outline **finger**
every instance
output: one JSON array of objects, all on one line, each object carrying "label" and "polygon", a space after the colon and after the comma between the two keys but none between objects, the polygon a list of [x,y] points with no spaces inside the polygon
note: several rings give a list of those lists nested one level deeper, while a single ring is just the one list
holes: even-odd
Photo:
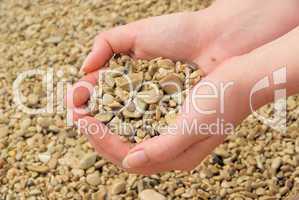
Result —
[{"label": "finger", "polygon": [[145,167],[141,168],[132,169],[128,169],[128,172],[133,173],[145,175],[150,175],[158,173],[175,170],[190,171],[197,167],[207,156],[211,154],[212,151],[224,141],[225,136],[223,135],[214,135],[192,145],[175,159],[174,160],[161,163],[154,165],[149,165]]},{"label": "finger", "polygon": [[130,149],[130,145],[129,144],[122,141],[119,136],[113,134],[109,129],[109,128],[93,117],[87,116],[79,120],[78,125],[78,129],[87,136],[87,137],[89,141],[98,153],[107,159],[115,163],[116,164],[121,165],[122,160]]},{"label": "finger", "polygon": [[[185,127],[185,123],[188,124],[192,124],[192,121],[197,119],[197,115],[194,113],[184,113],[179,116],[177,120],[176,125],[169,128],[159,136],[150,139],[143,142],[132,149],[123,161],[123,167],[128,169],[133,168],[138,168],[142,167],[161,163],[169,161],[174,159],[186,149],[193,144],[207,137],[207,135],[202,135],[195,132],[196,130],[189,127],[189,126]],[[187,132],[186,127],[188,130]]]},{"label": "finger", "polygon": [[88,109],[84,106],[76,108],[68,108],[68,119],[72,120],[72,121],[76,122],[80,119],[84,117],[89,115],[89,113]]},{"label": "finger", "polygon": [[[228,11],[222,2],[219,2],[220,5],[215,4],[208,13],[215,14],[230,11],[224,15],[230,16],[229,17],[222,19],[224,17],[219,16],[219,20],[222,21],[221,25],[216,32],[217,36],[207,47],[205,47],[195,62],[201,66],[205,66],[206,73],[210,71],[223,62],[231,57],[243,55],[272,41],[284,35],[299,25],[299,18],[297,14],[297,10],[295,4],[299,4],[295,1],[292,3],[283,5],[277,0],[271,7],[267,6],[262,6],[253,12],[248,12],[255,6],[255,2],[249,3],[246,7],[237,5],[241,2],[237,2],[232,3],[233,5],[239,8],[234,11],[229,6]],[[285,22],[280,24],[276,23],[278,21]],[[243,7],[243,9],[240,13],[240,8]],[[260,20],[256,20],[258,15]],[[243,15],[246,11],[247,15]],[[278,9],[282,12],[277,12]]]},{"label": "finger", "polygon": [[83,64],[82,68],[80,69],[84,71],[84,72],[89,73],[96,70],[105,65],[106,62],[111,58],[114,53],[126,53],[133,49],[134,41],[134,37],[135,33],[131,30],[134,30],[129,28],[129,25],[123,25],[125,26],[120,26],[104,32],[99,34],[96,38],[91,52],[89,54]]},{"label": "finger", "polygon": [[222,143],[223,143],[225,136],[223,135],[214,135],[212,136],[207,138],[193,145],[179,156],[179,157],[170,163],[169,164],[171,168],[178,170],[190,171],[191,170],[198,166],[208,155],[210,155],[213,150]]},{"label": "finger", "polygon": [[99,71],[95,71],[95,72],[88,74],[81,79],[70,88],[68,89],[66,99],[67,106],[68,108],[72,108],[84,105],[89,99],[91,95],[92,91],[94,87],[97,83],[99,75]]}]

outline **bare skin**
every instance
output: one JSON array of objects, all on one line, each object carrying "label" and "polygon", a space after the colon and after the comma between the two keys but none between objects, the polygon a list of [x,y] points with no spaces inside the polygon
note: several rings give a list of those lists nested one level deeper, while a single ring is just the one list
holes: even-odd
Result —
[{"label": "bare skin", "polygon": [[[228,5],[228,1],[218,0],[211,7],[201,11],[192,13],[182,13],[146,19],[109,30],[100,34],[96,39],[92,51],[88,56],[83,65],[82,70],[88,74],[82,79],[95,85],[99,68],[105,64],[114,53],[125,53],[135,57],[148,59],[156,57],[164,57],[176,60],[184,60],[197,63],[207,74],[203,81],[211,82],[216,85],[233,81],[235,85],[228,89],[224,95],[225,103],[225,109],[223,113],[220,112],[219,104],[221,99],[217,98],[195,100],[196,104],[203,108],[214,109],[216,113],[207,115],[196,112],[193,103],[187,99],[178,118],[175,134],[166,134],[153,138],[135,146],[123,142],[116,136],[100,132],[92,135],[86,134],[89,140],[99,154],[121,167],[133,173],[148,174],[171,170],[190,170],[195,167],[216,147],[223,141],[224,135],[190,134],[183,134],[182,121],[190,122],[195,120],[201,123],[211,124],[220,118],[226,122],[236,125],[251,113],[249,105],[249,95],[254,84],[265,76],[271,76],[273,71],[283,66],[287,66],[287,83],[283,86],[287,88],[288,96],[298,91],[298,76],[299,60],[295,53],[299,48],[299,27],[299,18],[297,14],[298,0],[289,0],[282,3],[278,0],[271,1],[271,4],[255,0],[245,1],[231,0]],[[81,86],[75,90],[70,92],[68,102],[74,100],[74,107],[84,106],[89,97],[88,91]],[[269,87],[262,93],[255,96],[254,107],[257,108],[273,100],[273,93],[274,87]],[[95,119],[89,116],[76,115],[76,119],[81,118],[102,127],[103,125]],[[209,87],[202,87],[193,94],[205,94],[210,93]],[[190,112],[185,111],[191,107]],[[82,82],[78,81],[77,86]]]}]

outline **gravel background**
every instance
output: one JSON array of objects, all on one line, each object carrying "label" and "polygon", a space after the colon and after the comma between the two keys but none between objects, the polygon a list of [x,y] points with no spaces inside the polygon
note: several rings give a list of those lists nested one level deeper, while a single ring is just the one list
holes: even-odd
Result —
[{"label": "gravel background", "polygon": [[[94,154],[92,149],[83,136],[78,135],[76,131],[65,126],[64,113],[33,116],[27,115],[17,110],[13,102],[12,85],[18,74],[28,69],[53,69],[58,75],[53,80],[75,82],[80,75],[78,71],[91,46],[94,37],[99,31],[145,17],[180,11],[197,10],[209,5],[209,1],[200,0],[87,0],[41,1],[1,0],[0,5],[0,140],[0,200],[24,199],[28,200],[43,199],[128,199],[135,199],[146,189],[150,189],[148,193],[144,193],[142,197],[146,200],[148,195],[158,191],[160,199],[224,199],[245,200],[250,199],[271,200],[291,198],[299,188],[299,133],[298,129],[299,101],[298,97],[291,97],[288,101],[288,130],[286,134],[281,134],[262,125],[258,120],[251,116],[236,129],[237,135],[229,137],[223,145],[200,166],[192,172],[177,172],[165,173],[148,177],[127,174]],[[46,94],[40,77],[36,76],[23,82],[22,90],[26,104],[34,108],[39,108],[46,104]],[[273,106],[269,105],[258,111],[265,115],[271,114]]]}]

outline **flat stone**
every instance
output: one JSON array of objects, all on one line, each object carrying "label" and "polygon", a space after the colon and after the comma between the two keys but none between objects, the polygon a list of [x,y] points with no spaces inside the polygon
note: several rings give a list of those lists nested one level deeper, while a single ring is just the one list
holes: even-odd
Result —
[{"label": "flat stone", "polygon": [[79,168],[83,169],[87,169],[91,167],[95,164],[97,156],[95,153],[89,153],[87,154],[80,160],[79,164]]},{"label": "flat stone", "polygon": [[140,200],[166,200],[166,197],[165,197],[161,194],[157,192],[156,191],[151,189],[146,189],[148,190],[143,190],[139,195]]},{"label": "flat stone", "polygon": [[143,101],[148,104],[155,104],[159,102],[163,96],[163,95],[160,91],[155,89],[151,89],[151,90],[142,91],[137,94],[137,97]]},{"label": "flat stone", "polygon": [[37,123],[43,128],[48,128],[52,123],[52,119],[47,117],[38,117],[37,119]]},{"label": "flat stone", "polygon": [[183,83],[179,76],[174,73],[170,73],[160,80],[159,83],[162,89],[168,94],[172,94],[180,92],[182,92],[183,88]]},{"label": "flat stone", "polygon": [[61,36],[53,36],[48,38],[44,41],[47,43],[56,44],[60,43],[63,39]]},{"label": "flat stone", "polygon": [[9,131],[8,127],[4,125],[5,126],[0,126],[0,139],[6,137],[8,135]]},{"label": "flat stone", "polygon": [[119,179],[115,181],[114,182],[111,187],[111,193],[114,194],[119,194],[125,192],[126,188],[126,182],[124,180],[120,179]]},{"label": "flat stone", "polygon": [[45,173],[49,171],[49,168],[47,166],[43,165],[28,165],[27,168],[28,170],[40,173]]},{"label": "flat stone", "polygon": [[87,175],[86,180],[87,183],[93,186],[96,186],[100,184],[101,182],[101,180],[100,175],[98,171],[93,172],[95,173],[89,174]]},{"label": "flat stone", "polygon": [[43,154],[39,154],[38,157],[40,161],[44,163],[48,163],[51,158],[51,154],[49,153],[41,153]]},{"label": "flat stone", "polygon": [[280,168],[282,164],[282,159],[280,157],[276,157],[278,158],[273,159],[271,165],[271,170],[273,174],[276,174],[279,168]]},{"label": "flat stone", "polygon": [[25,118],[27,119],[22,120],[20,124],[20,128],[23,130],[26,130],[31,124],[31,119],[29,118]]},{"label": "flat stone", "polygon": [[95,114],[95,118],[102,122],[108,122],[113,118],[113,114],[110,112],[106,112],[104,113],[100,113],[96,115]]}]

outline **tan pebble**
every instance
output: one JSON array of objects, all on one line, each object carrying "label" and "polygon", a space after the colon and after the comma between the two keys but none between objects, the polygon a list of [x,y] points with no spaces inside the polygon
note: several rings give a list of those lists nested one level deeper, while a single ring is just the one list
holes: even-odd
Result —
[{"label": "tan pebble", "polygon": [[48,153],[41,153],[43,154],[38,154],[38,157],[41,162],[45,163],[49,162],[50,158],[51,160],[51,155]]},{"label": "tan pebble", "polygon": [[161,194],[157,192],[156,191],[151,189],[146,189],[148,190],[144,190],[140,193],[139,193],[138,197],[139,195],[140,200],[166,200],[166,197],[165,197]]},{"label": "tan pebble", "polygon": [[293,110],[297,107],[297,103],[295,99],[291,97],[287,99],[287,102],[288,110]]},{"label": "tan pebble", "polygon": [[160,67],[168,69],[174,69],[175,67],[175,65],[173,61],[169,59],[159,59],[158,61],[157,59],[157,63],[158,67]]},{"label": "tan pebble", "polygon": [[84,176],[84,172],[85,174],[84,170],[80,169],[72,169],[71,171],[74,176],[76,177],[80,177]]},{"label": "tan pebble", "polygon": [[271,166],[271,170],[273,174],[276,174],[279,168],[281,167],[282,163],[282,159],[278,157],[276,159],[275,157],[272,161]]},{"label": "tan pebble", "polygon": [[172,94],[177,93],[182,91],[183,87],[183,83],[181,79],[174,73],[170,73],[172,74],[169,74],[159,81],[159,83],[162,89],[168,94]]},{"label": "tan pebble", "polygon": [[0,159],[0,169],[2,169],[4,167],[5,163],[4,159]]},{"label": "tan pebble", "polygon": [[169,106],[173,108],[177,106],[177,105],[176,101],[172,100],[169,101]]},{"label": "tan pebble", "polygon": [[219,155],[224,158],[226,158],[230,156],[230,154],[222,147],[218,147],[220,148],[216,148],[214,152],[215,152],[215,154]]},{"label": "tan pebble", "polygon": [[106,84],[110,87],[114,87],[115,83],[115,81],[113,77],[112,78],[112,74],[111,76],[109,72],[108,74],[105,74],[105,79],[104,80]]},{"label": "tan pebble", "polygon": [[131,101],[127,106],[126,109],[130,112],[134,112],[136,109],[135,103]]},{"label": "tan pebble", "polygon": [[31,124],[31,119],[29,118],[25,118],[27,119],[22,120],[20,124],[20,128],[23,130],[27,130],[28,126],[29,128]]},{"label": "tan pebble", "polygon": [[127,91],[128,91],[132,88],[133,90],[137,86],[141,84],[143,80],[143,72],[138,72],[140,73],[134,73],[130,74],[126,77],[127,76],[119,77],[115,78],[115,80],[117,87],[121,88]]},{"label": "tan pebble", "polygon": [[57,158],[51,158],[48,163],[49,164],[47,164],[50,169],[55,169],[57,165],[58,161]]},{"label": "tan pebble", "polygon": [[114,102],[114,97],[112,95],[108,94],[104,94],[103,97],[102,101],[103,105],[108,105]]},{"label": "tan pebble", "polygon": [[96,115],[95,114],[95,118],[102,122],[108,122],[113,118],[113,114],[110,112],[103,112],[105,113],[100,113]]},{"label": "tan pebble", "polygon": [[177,115],[175,112],[170,112],[165,115],[165,119],[168,125],[175,124],[176,123],[176,119]]},{"label": "tan pebble", "polygon": [[111,187],[111,193],[114,194],[119,194],[125,192],[126,188],[126,182],[124,180],[120,179],[115,181],[114,181]]},{"label": "tan pebble", "polygon": [[52,121],[52,119],[47,117],[38,117],[37,119],[37,123],[43,128],[47,128],[51,125]]},{"label": "tan pebble", "polygon": [[124,102],[128,99],[129,95],[128,92],[118,87],[117,87],[114,92],[117,97],[118,97]]},{"label": "tan pebble", "polygon": [[95,193],[92,194],[92,200],[105,200],[106,198],[106,191],[103,189],[101,189]]},{"label": "tan pebble", "polygon": [[108,104],[108,107],[114,110],[117,109],[121,108],[122,106],[123,108],[123,105],[116,101],[111,102],[113,103]]},{"label": "tan pebble", "polygon": [[28,103],[30,106],[34,106],[34,105],[38,104],[39,100],[39,99],[38,95],[37,95],[33,93],[34,94],[29,94],[29,96],[27,98]]},{"label": "tan pebble", "polygon": [[49,171],[49,168],[47,166],[43,165],[28,165],[27,168],[28,170],[40,173],[45,173]]},{"label": "tan pebble", "polygon": [[9,132],[9,130],[7,126],[3,125],[1,126],[0,127],[0,139],[5,137],[8,136]]},{"label": "tan pebble", "polygon": [[48,38],[44,41],[47,43],[56,44],[60,43],[63,39],[61,36],[53,36]]},{"label": "tan pebble", "polygon": [[175,196],[179,196],[183,194],[185,192],[185,188],[177,188],[179,189],[175,190],[174,194]]},{"label": "tan pebble", "polygon": [[135,107],[137,111],[142,112],[146,110],[148,106],[148,104],[143,100],[139,98],[135,98],[133,102],[134,102]]},{"label": "tan pebble", "polygon": [[122,113],[123,113],[124,117],[129,118],[134,118],[134,119],[142,117],[142,113],[137,111],[131,112],[127,109],[124,109]]},{"label": "tan pebble", "polygon": [[87,183],[93,186],[96,186],[100,184],[101,182],[101,180],[100,175],[98,171],[93,172],[95,173],[89,174],[87,175],[86,180]]},{"label": "tan pebble", "polygon": [[106,164],[107,164],[107,161],[105,160],[100,160],[96,162],[94,166],[95,166],[96,169],[100,169],[102,167]]},{"label": "tan pebble", "polygon": [[142,91],[137,94],[137,97],[143,101],[148,104],[154,104],[158,102],[159,102],[163,95],[160,91],[155,89],[150,89],[152,90]]},{"label": "tan pebble", "polygon": [[78,167],[82,169],[87,169],[94,165],[96,161],[97,155],[94,153],[88,153],[80,160],[79,165]]}]

